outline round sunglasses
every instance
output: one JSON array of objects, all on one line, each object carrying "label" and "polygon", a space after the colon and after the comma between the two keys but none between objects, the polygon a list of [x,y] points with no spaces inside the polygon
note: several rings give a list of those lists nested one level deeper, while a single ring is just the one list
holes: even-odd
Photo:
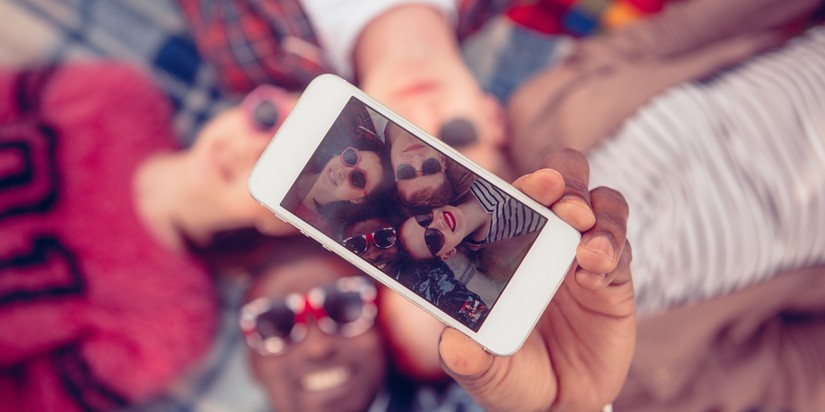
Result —
[{"label": "round sunglasses", "polygon": [[263,132],[270,132],[274,133],[280,126],[283,120],[288,113],[289,109],[286,105],[288,98],[288,94],[280,88],[268,85],[263,85],[256,88],[245,97],[241,104],[242,109],[252,125],[257,130]]},{"label": "round sunglasses", "polygon": [[420,171],[416,169],[411,165],[406,163],[400,165],[396,168],[395,175],[395,180],[400,181],[413,179],[419,176],[428,176],[444,172],[441,162],[437,159],[432,157],[425,159],[422,163],[421,169]]},{"label": "round sunglasses", "polygon": [[416,215],[414,218],[418,225],[425,229],[424,236],[424,240],[427,248],[434,257],[438,257],[438,252],[442,249],[446,241],[444,235],[438,230],[430,228],[428,227],[433,223],[434,217],[432,210],[428,214]]},{"label": "round sunglasses", "polygon": [[240,311],[239,325],[248,345],[262,355],[281,355],[290,347],[306,338],[308,331],[308,320],[311,314],[318,328],[326,334],[348,337],[354,337],[364,333],[372,327],[377,313],[376,299],[377,293],[375,286],[365,278],[358,276],[342,278],[327,286],[314,288],[305,294],[293,293],[280,298],[262,297],[245,304]]},{"label": "round sunglasses", "polygon": [[386,249],[391,247],[397,242],[396,229],[392,227],[385,227],[377,230],[371,233],[353,236],[343,240],[342,243],[345,247],[354,253],[360,255],[366,252],[371,241],[377,248]]},{"label": "round sunglasses", "polygon": [[360,162],[361,158],[360,153],[356,148],[348,147],[341,153],[340,158],[344,165],[353,168],[349,173],[348,180],[350,186],[358,190],[365,190],[367,179],[367,173],[363,169],[356,167]]}]

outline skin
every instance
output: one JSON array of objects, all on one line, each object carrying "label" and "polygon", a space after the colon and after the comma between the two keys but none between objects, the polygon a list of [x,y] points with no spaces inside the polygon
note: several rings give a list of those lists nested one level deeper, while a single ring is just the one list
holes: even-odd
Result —
[{"label": "skin", "polygon": [[[442,166],[442,170],[446,170],[446,160],[444,156],[409,133],[392,123],[388,123],[385,134],[390,144],[390,158],[394,171],[402,164],[410,164],[416,171],[421,172],[423,162],[430,158],[437,159]],[[408,201],[411,195],[420,191],[431,190],[436,187],[450,183],[444,172],[430,175],[420,175],[415,178],[397,181],[396,185],[398,194],[402,201]]]},{"label": "skin", "polygon": [[467,237],[483,239],[489,230],[491,218],[474,199],[470,198],[465,202],[456,206],[449,205],[432,210],[434,221],[426,228],[420,226],[413,216],[406,220],[399,229],[400,237],[403,246],[410,256],[416,259],[427,259],[433,257],[425,242],[424,236],[427,228],[432,229],[441,232],[445,239],[445,243],[435,256],[443,260],[447,260],[456,254],[456,248]]},{"label": "skin", "polygon": [[[175,250],[185,250],[184,238],[188,238],[197,243],[207,243],[216,231],[256,226],[272,234],[292,233],[294,229],[279,220],[252,199],[247,190],[247,179],[255,162],[272,137],[271,132],[263,132],[254,128],[247,114],[238,106],[225,111],[209,121],[200,132],[194,144],[189,148],[173,152],[159,153],[147,159],[138,169],[133,182],[136,209],[143,222],[154,236],[162,243]],[[289,108],[294,105],[294,96],[290,96]]]},{"label": "skin", "polygon": [[[338,201],[349,201],[355,203],[362,203],[367,195],[373,192],[380,184],[383,173],[383,167],[379,155],[369,151],[359,151],[360,159],[356,166],[349,166],[344,163],[340,155],[332,158],[325,164],[310,188],[304,203],[308,208],[315,210],[315,203],[326,204]],[[348,181],[350,173],[356,168],[360,169],[366,174],[366,187],[362,190],[352,187]]]},{"label": "skin", "polygon": [[588,190],[589,173],[586,159],[578,152],[567,150],[550,154],[544,163],[548,167],[516,180],[514,185],[540,203],[548,206],[561,218],[583,233],[573,266],[534,329],[521,349],[510,357],[497,357],[490,354],[461,333],[449,328],[443,331],[439,345],[440,358],[445,369],[484,409],[492,411],[527,410],[589,411],[598,410],[615,399],[623,384],[631,361],[636,336],[634,295],[630,269],[632,254],[625,237],[628,212],[627,204],[618,192],[604,187]]},{"label": "skin", "polygon": [[[323,333],[311,319],[308,334],[304,340],[291,346],[282,355],[266,356],[250,349],[248,360],[255,379],[264,389],[272,406],[279,411],[364,411],[370,405],[386,377],[387,362],[378,328],[372,328],[365,333],[354,337],[331,336]],[[271,269],[255,282],[250,291],[247,301],[263,296],[284,296],[290,293],[305,293],[315,287],[327,285],[342,276],[360,276],[359,271],[332,255],[318,255]],[[337,372],[347,376],[342,380],[322,389],[307,387],[309,381],[320,376],[327,376]]]},{"label": "skin", "polygon": [[477,136],[477,143],[461,149],[463,153],[493,173],[504,169],[504,159],[499,149],[506,144],[503,110],[497,99],[483,91],[462,59],[453,24],[437,10],[426,5],[403,5],[391,9],[372,20],[361,33],[354,49],[356,75],[363,90],[431,134],[438,136],[442,126],[452,120],[463,119],[471,123]]},{"label": "skin", "polygon": [[[364,259],[373,264],[386,273],[394,276],[397,272],[398,242],[389,248],[384,249],[376,247],[372,241],[369,240],[366,252],[361,255]],[[347,227],[344,232],[344,238],[371,233],[382,228],[393,227],[388,221],[382,218],[374,218],[359,222]]]}]

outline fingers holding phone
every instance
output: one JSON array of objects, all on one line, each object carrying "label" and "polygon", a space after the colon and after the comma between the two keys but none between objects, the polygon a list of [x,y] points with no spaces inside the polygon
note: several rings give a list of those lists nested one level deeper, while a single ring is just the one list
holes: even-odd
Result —
[{"label": "fingers holding phone", "polygon": [[550,207],[563,219],[583,232],[576,256],[576,262],[523,347],[511,357],[496,357],[455,331],[447,329],[442,333],[439,350],[445,370],[467,389],[476,401],[489,410],[542,409],[557,407],[563,410],[597,410],[612,401],[620,389],[629,365],[635,341],[635,305],[630,271],[631,249],[625,238],[628,207],[620,193],[608,188],[588,189],[589,179],[586,159],[576,152],[566,151],[549,156],[547,166],[554,169],[543,169],[519,179],[513,184],[537,201]]}]

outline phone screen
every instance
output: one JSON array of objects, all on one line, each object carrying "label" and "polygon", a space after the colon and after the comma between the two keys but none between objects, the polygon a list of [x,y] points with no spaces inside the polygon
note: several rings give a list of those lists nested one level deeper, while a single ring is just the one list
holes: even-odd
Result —
[{"label": "phone screen", "polygon": [[313,227],[472,330],[478,331],[546,223],[546,218],[371,108],[357,98],[351,97],[280,204]]}]

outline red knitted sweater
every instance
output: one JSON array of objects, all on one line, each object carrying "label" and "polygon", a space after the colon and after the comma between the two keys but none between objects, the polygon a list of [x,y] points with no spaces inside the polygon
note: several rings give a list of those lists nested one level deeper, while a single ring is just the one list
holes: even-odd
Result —
[{"label": "red knitted sweater", "polygon": [[149,154],[174,148],[168,102],[146,78],[136,71],[113,63],[97,63],[23,72],[0,71],[0,398],[8,410],[109,410],[146,397],[162,388],[207,349],[217,320],[213,286],[203,267],[188,255],[172,252],[159,245],[142,226],[136,213],[132,184],[135,169]]}]

